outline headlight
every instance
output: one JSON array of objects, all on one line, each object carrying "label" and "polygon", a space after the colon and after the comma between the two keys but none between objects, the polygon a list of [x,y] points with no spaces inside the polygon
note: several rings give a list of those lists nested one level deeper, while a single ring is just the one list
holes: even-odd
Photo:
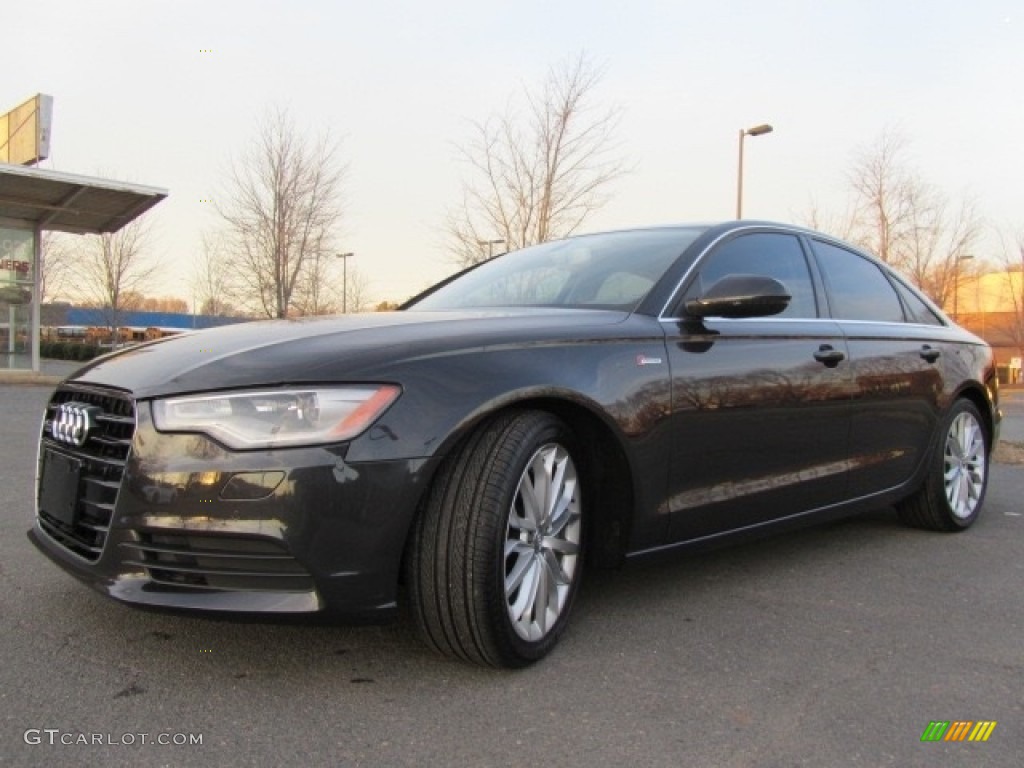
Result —
[{"label": "headlight", "polygon": [[362,386],[327,388],[300,388],[276,390],[247,391],[187,396],[156,400],[152,405],[155,427],[162,432],[203,433],[234,449],[241,450],[332,443],[352,439],[372,424],[400,395],[400,388],[393,385],[369,385]]}]

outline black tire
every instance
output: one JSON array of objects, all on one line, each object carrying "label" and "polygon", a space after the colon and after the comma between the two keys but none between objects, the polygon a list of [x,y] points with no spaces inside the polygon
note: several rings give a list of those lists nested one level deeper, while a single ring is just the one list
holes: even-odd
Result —
[{"label": "black tire", "polygon": [[[583,559],[582,453],[573,434],[564,423],[546,411],[515,411],[501,414],[479,428],[444,462],[414,525],[406,563],[406,577],[412,610],[423,640],[442,654],[497,667],[522,667],[543,657],[554,647],[565,628],[581,576]],[[529,520],[537,520],[523,504],[535,500],[540,487],[557,488],[554,517],[536,526],[548,536],[528,531]],[[519,622],[512,619],[523,603],[530,603]],[[518,588],[506,589],[506,578],[520,581]],[[546,475],[549,461],[554,475]]]},{"label": "black tire", "polygon": [[980,513],[988,483],[990,454],[989,435],[977,407],[969,400],[962,399],[955,402],[943,421],[937,445],[928,460],[927,474],[920,488],[912,495],[898,504],[897,509],[901,521],[910,526],[929,530],[949,532],[963,531],[972,525]]}]

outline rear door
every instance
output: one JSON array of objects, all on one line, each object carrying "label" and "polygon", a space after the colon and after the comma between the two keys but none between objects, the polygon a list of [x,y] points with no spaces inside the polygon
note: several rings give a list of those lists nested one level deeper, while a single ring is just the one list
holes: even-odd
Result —
[{"label": "rear door", "polygon": [[943,369],[955,360],[955,350],[945,341],[949,334],[939,318],[905,286],[890,278],[877,264],[852,250],[815,238],[811,243],[825,283],[830,313],[839,324],[847,340],[854,383],[854,398],[851,419],[851,456],[850,497],[865,496],[892,488],[909,480],[922,459],[937,425],[943,388]]}]

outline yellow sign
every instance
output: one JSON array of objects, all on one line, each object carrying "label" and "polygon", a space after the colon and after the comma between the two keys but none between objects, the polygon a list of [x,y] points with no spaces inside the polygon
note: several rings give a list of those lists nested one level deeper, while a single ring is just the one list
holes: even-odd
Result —
[{"label": "yellow sign", "polygon": [[0,117],[0,161],[18,165],[31,165],[49,156],[50,140],[52,125],[53,97],[43,94],[38,94]]}]

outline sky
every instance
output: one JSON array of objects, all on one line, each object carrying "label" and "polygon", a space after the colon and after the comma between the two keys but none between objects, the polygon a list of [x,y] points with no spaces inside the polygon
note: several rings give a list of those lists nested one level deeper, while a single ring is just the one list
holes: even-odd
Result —
[{"label": "sky", "polygon": [[223,191],[230,162],[255,138],[258,123],[270,110],[284,108],[310,138],[330,131],[348,168],[337,251],[355,253],[348,265],[363,274],[373,300],[402,300],[455,269],[443,247],[442,225],[447,208],[459,200],[462,175],[458,147],[470,137],[470,124],[502,111],[552,67],[584,52],[605,74],[594,95],[596,104],[621,107],[620,153],[632,170],[609,190],[612,198],[579,231],[731,218],[735,212],[738,131],[767,121],[774,133],[745,141],[744,217],[800,222],[812,205],[838,215],[849,205],[848,173],[855,157],[890,129],[909,140],[908,163],[953,199],[973,198],[991,226],[980,257],[997,258],[1002,234],[1024,233],[1024,9],[1019,0],[721,0],[717,2],[570,0],[436,0],[432,2],[271,0],[52,0],[7,5],[2,16],[4,63],[0,69],[0,110],[7,111],[39,91],[55,98],[50,157],[40,167],[166,188],[170,197],[151,212],[154,254],[166,267],[149,294],[186,297],[203,235],[218,228],[209,200]]}]

